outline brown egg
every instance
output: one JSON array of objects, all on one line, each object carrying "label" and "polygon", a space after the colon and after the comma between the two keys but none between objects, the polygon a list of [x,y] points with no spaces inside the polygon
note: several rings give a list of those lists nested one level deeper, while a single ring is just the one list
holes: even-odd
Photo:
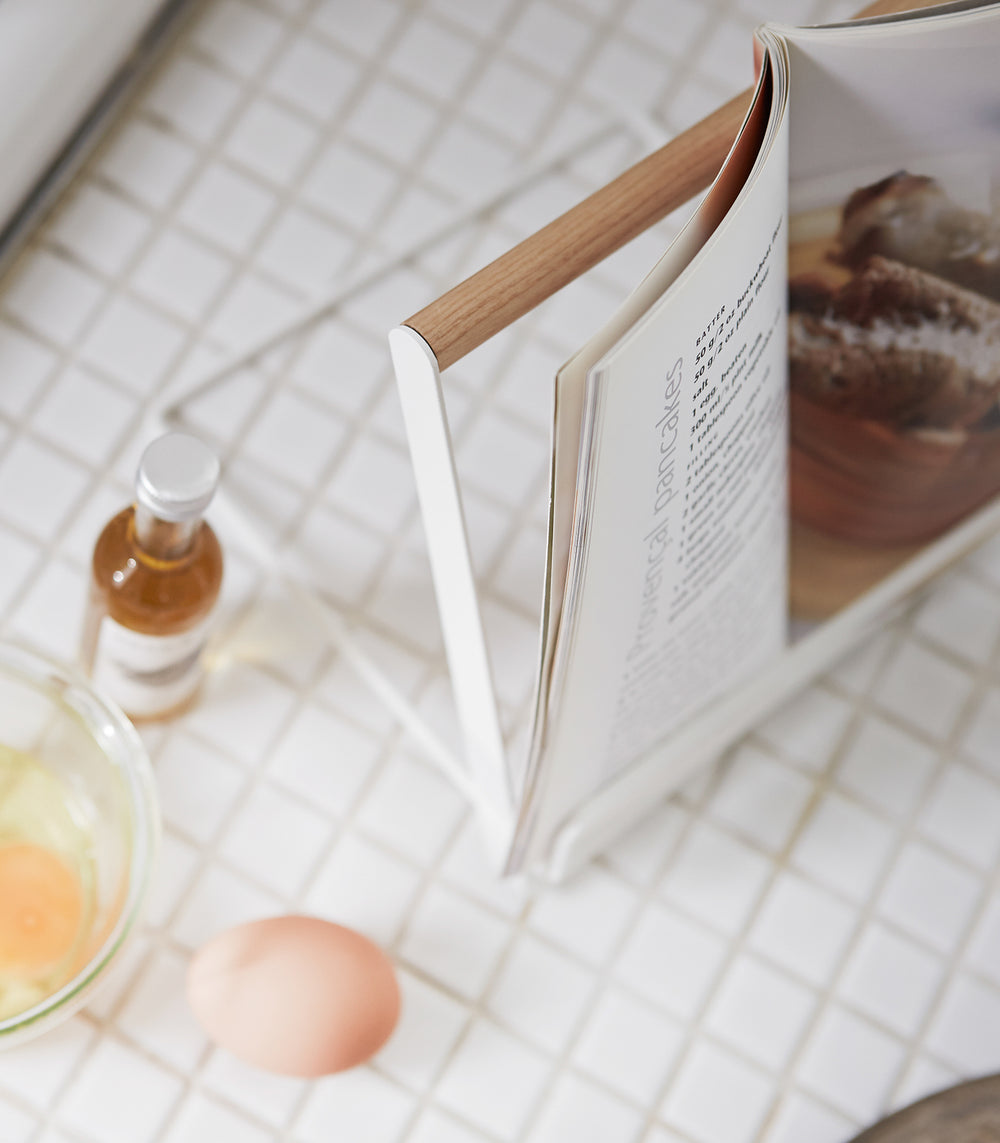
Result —
[{"label": "brown egg", "polygon": [[269,1072],[312,1078],[362,1064],[384,1044],[396,1025],[400,1007],[400,994],[394,970],[386,954],[364,936],[345,927],[313,917],[290,914],[240,925],[218,934],[199,951],[188,968],[187,989],[190,1006],[209,1038],[246,1062]]}]

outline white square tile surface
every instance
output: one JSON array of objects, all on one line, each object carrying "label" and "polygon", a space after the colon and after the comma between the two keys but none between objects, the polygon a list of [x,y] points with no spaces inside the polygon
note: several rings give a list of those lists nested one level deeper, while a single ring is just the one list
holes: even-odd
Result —
[{"label": "white square tile surface", "polygon": [[571,1139],[583,1143],[601,1143],[612,1139],[627,1143],[637,1139],[642,1120],[640,1114],[621,1100],[582,1080],[570,1072],[556,1081],[533,1127],[526,1137],[529,1143],[559,1143],[563,1140]]},{"label": "white square tile surface", "polygon": [[172,66],[155,79],[146,98],[146,105],[150,111],[164,119],[180,133],[202,142],[212,139],[239,99],[241,89],[232,78],[191,55],[181,54],[173,61]]},{"label": "white square tile surface", "polygon": [[663,1114],[668,1123],[700,1143],[739,1143],[753,1138],[773,1097],[772,1084],[765,1073],[736,1056],[711,1044],[697,1043],[682,1065],[664,1104]]},{"label": "white square tile surface", "polygon": [[437,1087],[437,1101],[496,1138],[507,1140],[517,1139],[544,1093],[553,1066],[538,1052],[505,1031],[484,1020],[478,1020],[458,1046]]},{"label": "white square tile surface", "polygon": [[521,938],[509,953],[487,1000],[487,1007],[491,1014],[529,1040],[555,1054],[565,1049],[581,1020],[594,991],[595,981],[591,973],[528,934]]},{"label": "white square tile surface", "polygon": [[706,1027],[720,1039],[777,1071],[784,1066],[801,1040],[817,1005],[815,992],[753,956],[742,956],[731,965],[715,993],[706,1017]]},{"label": "white square tile surface", "polygon": [[185,181],[197,161],[194,148],[183,140],[167,133],[151,123],[137,119],[123,126],[99,161],[98,169],[120,189],[141,204],[155,209],[166,205]]},{"label": "white square tile surface", "polygon": [[998,1034],[1000,1007],[995,991],[978,981],[959,975],[950,982],[937,1012],[927,1032],[927,1048],[947,1064],[961,1072],[974,1071],[992,1072],[1000,1065],[1000,1038]]},{"label": "white square tile surface", "polygon": [[413,1114],[414,1102],[410,1096],[369,1069],[355,1069],[323,1080],[315,1084],[297,1118],[292,1138],[303,1143],[324,1143],[332,1137],[362,1140],[366,1143],[394,1143],[402,1137],[403,1129]]},{"label": "white square tile surface", "polygon": [[121,197],[96,186],[84,185],[65,205],[52,227],[53,238],[83,262],[109,275],[114,275],[122,272],[151,229],[151,221],[146,213],[131,205]]},{"label": "white square tile surface", "polygon": [[230,1143],[266,1143],[270,1137],[265,1129],[218,1101],[196,1093],[188,1099],[164,1138],[169,1143],[211,1143],[223,1139]]},{"label": "white square tile surface", "polygon": [[861,1122],[868,1121],[885,1101],[904,1059],[903,1044],[870,1023],[836,1007],[831,1007],[824,1013],[806,1047],[799,1072],[802,1082],[845,1114]]},{"label": "white square tile surface", "polygon": [[130,1050],[116,1039],[107,1038],[102,1040],[86,1060],[59,1105],[58,1118],[65,1127],[103,1143],[146,1143],[155,1139],[182,1093],[182,1085],[179,1079],[161,1066]]},{"label": "white square tile surface", "polygon": [[76,264],[49,251],[43,250],[15,272],[5,292],[3,307],[5,311],[22,322],[31,330],[58,343],[74,340],[81,332],[98,307],[102,294],[98,281],[89,273]]},{"label": "white square tile surface", "polygon": [[402,943],[406,959],[438,983],[471,1001],[481,996],[496,969],[509,937],[508,927],[485,909],[450,890],[436,887],[430,888],[417,905]]},{"label": "white square tile surface", "polygon": [[873,925],[864,932],[847,963],[839,988],[839,994],[866,1014],[902,1036],[914,1035],[927,1015],[941,981],[943,966],[939,959],[886,927]]},{"label": "white square tile surface", "polygon": [[340,839],[330,856],[324,861],[313,880],[305,899],[306,909],[332,921],[355,928],[382,944],[391,945],[410,914],[420,881],[420,874],[400,858],[390,854],[358,835],[348,834]]},{"label": "white square tile surface", "polygon": [[648,1000],[662,1007],[672,1015],[685,1020],[692,1019],[704,1001],[726,954],[722,940],[707,930],[677,915],[652,906],[643,912],[617,960],[616,976],[624,984]]},{"label": "white square tile surface", "polygon": [[626,1097],[644,1106],[652,1103],[677,1059],[684,1043],[683,1025],[657,1012],[644,1002],[613,986],[606,990],[591,1007],[591,1012],[577,1040],[573,1056],[575,1066]]},{"label": "white square tile surface", "polygon": [[207,1044],[205,1036],[195,1021],[184,999],[184,985],[187,968],[187,959],[164,949],[153,956],[143,968],[118,1016],[118,1025],[127,1036],[159,1060],[181,1071],[188,1071],[196,1066]]},{"label": "white square tile surface", "polygon": [[[143,927],[114,981],[65,1026],[0,1056],[0,1141],[13,1143],[844,1143],[880,1114],[962,1078],[1000,1067],[1000,541],[983,546],[886,628],[767,719],[717,766],[707,768],[562,887],[491,875],[474,815],[425,754],[399,711],[374,695],[313,619],[275,607],[285,596],[240,539],[227,537],[226,602],[239,617],[196,706],[176,720],[141,731],[154,762],[165,827],[160,864]],[[846,16],[849,0],[364,0],[207,0],[0,285],[0,617],[7,632],[73,658],[96,530],[126,502],[152,407],[329,292],[361,281],[339,307],[187,407],[192,427],[219,444],[232,492],[256,510],[269,547],[357,624],[356,641],[446,743],[456,727],[385,331],[641,157],[649,145],[616,136],[384,273],[381,268],[553,149],[622,111],[648,116],[667,135],[691,123],[751,82],[751,29],[761,19],[819,21]],[[505,720],[523,723],[536,652],[553,373],[642,276],[689,213],[683,210],[446,373],[445,399],[466,492],[466,519]],[[403,1015],[393,1039],[362,1069],[311,1081],[260,1073],[206,1040],[184,1000],[185,971],[196,949],[226,926],[296,910],[358,929],[386,949],[399,971]]]},{"label": "white square tile surface", "polygon": [[399,976],[402,999],[402,1011],[400,1023],[389,1042],[377,1055],[378,1067],[408,1088],[424,1092],[432,1086],[448,1060],[470,1019],[467,1006],[411,973],[405,972]]}]

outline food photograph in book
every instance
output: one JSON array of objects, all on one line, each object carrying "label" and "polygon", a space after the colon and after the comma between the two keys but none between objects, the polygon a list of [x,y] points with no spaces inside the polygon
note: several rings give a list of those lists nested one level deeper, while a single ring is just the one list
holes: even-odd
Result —
[{"label": "food photograph in book", "polygon": [[871,22],[816,28],[777,28],[790,74],[789,251],[789,393],[790,591],[794,633],[831,616],[882,583],[915,582],[920,567],[933,575],[984,532],[1000,490],[1000,107],[995,71],[1000,41],[1000,5],[963,3]]},{"label": "food photograph in book", "polygon": [[[1000,149],[987,153],[946,157],[911,156],[879,173],[867,170],[829,180],[829,203],[793,214],[790,229],[789,284],[790,488],[792,523],[793,611],[815,619],[838,608],[1000,492]],[[814,202],[823,198],[822,185],[813,184],[806,197]]]}]

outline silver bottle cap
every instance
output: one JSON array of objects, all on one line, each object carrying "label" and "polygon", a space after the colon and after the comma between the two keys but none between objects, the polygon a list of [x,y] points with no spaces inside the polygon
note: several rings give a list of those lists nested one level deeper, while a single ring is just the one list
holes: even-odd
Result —
[{"label": "silver bottle cap", "polygon": [[145,450],[140,460],[136,480],[136,501],[158,518],[172,522],[191,521],[201,516],[207,508],[214,494],[220,475],[220,463],[213,451],[198,438],[182,432],[171,432],[153,441]]}]

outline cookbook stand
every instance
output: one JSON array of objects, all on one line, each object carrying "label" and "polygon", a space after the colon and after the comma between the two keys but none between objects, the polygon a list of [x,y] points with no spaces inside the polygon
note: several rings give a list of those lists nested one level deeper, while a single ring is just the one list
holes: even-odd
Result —
[{"label": "cookbook stand", "polygon": [[[738,96],[408,319],[390,334],[391,353],[426,532],[431,572],[440,606],[444,650],[462,742],[457,750],[449,746],[355,638],[348,615],[338,614],[328,600],[285,573],[273,547],[265,542],[250,517],[223,493],[216,505],[260,564],[285,582],[346,658],[477,810],[489,852],[498,869],[507,858],[520,804],[512,792],[502,714],[498,706],[442,385],[443,372],[706,188],[720,168],[737,133],[749,101],[750,92]],[[876,588],[858,605],[824,625],[820,633],[784,655],[780,680],[747,687],[713,707],[712,718],[682,729],[669,743],[671,785],[712,758],[829,663],[832,649],[883,620],[887,603],[903,588],[897,577],[891,597]],[[539,873],[560,880],[607,844],[637,813],[667,792],[661,758],[653,757],[624,772],[562,826]],[[565,155],[542,163],[394,261],[337,293],[320,297],[290,322],[216,369],[208,378],[172,398],[160,413],[162,425],[183,422],[185,406],[344,305],[384,273],[404,263],[569,157]],[[871,6],[863,15],[884,14],[922,5],[888,1]],[[923,582],[929,573],[918,558],[906,569],[913,588]]]}]

